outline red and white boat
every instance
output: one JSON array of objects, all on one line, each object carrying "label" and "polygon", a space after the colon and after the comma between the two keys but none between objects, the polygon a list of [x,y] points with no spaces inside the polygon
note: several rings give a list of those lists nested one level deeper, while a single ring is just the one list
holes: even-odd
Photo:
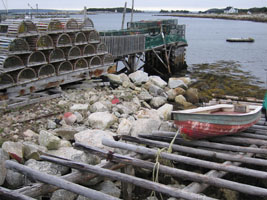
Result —
[{"label": "red and white boat", "polygon": [[189,139],[198,139],[225,135],[234,134],[241,131],[245,130],[253,125],[260,119],[261,115],[261,110],[262,106],[248,105],[239,105],[223,104],[219,104],[213,106],[201,107],[194,109],[185,110],[181,111],[172,111],[172,118],[174,119],[175,125],[180,128],[180,133],[184,136]]}]

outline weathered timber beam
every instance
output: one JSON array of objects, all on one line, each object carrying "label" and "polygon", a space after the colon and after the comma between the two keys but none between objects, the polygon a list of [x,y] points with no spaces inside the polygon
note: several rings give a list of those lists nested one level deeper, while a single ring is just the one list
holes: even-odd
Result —
[{"label": "weathered timber beam", "polygon": [[169,72],[169,68],[168,67],[161,58],[155,50],[156,49],[152,49],[153,52],[160,61]]},{"label": "weathered timber beam", "polygon": [[[267,161],[264,159],[262,159],[250,158],[243,155],[235,155],[227,153],[223,153],[207,150],[198,149],[174,144],[172,146],[172,150],[175,151],[187,153],[191,154],[196,155],[214,158],[231,161],[257,165],[262,166],[267,166]],[[134,142],[140,144],[144,144],[149,145],[155,147],[163,148],[165,147],[169,148],[169,143],[166,143],[158,141],[149,140],[141,138],[132,137],[128,136],[122,136],[122,139],[127,141]],[[264,178],[267,174],[264,171]],[[261,175],[257,173],[257,176],[261,176]],[[247,173],[249,174],[244,174],[247,175],[254,175]],[[243,173],[242,170],[239,172]],[[248,172],[243,172],[246,173]],[[257,177],[260,178],[262,177]]]},{"label": "weathered timber beam", "polygon": [[[189,192],[200,193],[204,191],[204,190],[210,186],[210,185],[204,183],[200,183],[194,182],[182,189]],[[205,175],[209,177],[220,178],[226,175],[227,173],[228,172],[213,170],[210,171],[205,174]],[[239,166],[242,164],[239,162],[233,162],[227,161],[222,164],[227,165],[232,165]],[[247,153],[246,155],[247,157],[251,157],[255,154],[249,153]]]},{"label": "weathered timber beam", "polygon": [[36,200],[32,198],[14,191],[1,187],[0,188],[0,199],[7,200]]},{"label": "weathered timber beam", "polygon": [[253,133],[255,134],[245,132],[241,132],[243,133],[233,135],[232,137],[244,137],[256,139],[267,140],[267,134],[265,135],[259,134]]},{"label": "weathered timber beam", "polygon": [[[36,197],[44,195],[48,193],[51,193],[55,191],[60,188],[55,186],[46,184],[44,183],[35,183],[35,184],[28,186],[15,190],[13,191],[15,191],[22,194],[33,197]],[[76,171],[69,174],[62,176],[61,178],[67,181],[74,182],[72,183],[77,183],[82,185],[90,180],[98,176],[96,174],[84,173],[77,171]],[[124,167],[124,165],[123,164],[115,165],[114,164],[109,162],[107,162],[97,165],[98,166],[104,168],[108,168],[112,170],[116,170]]]},{"label": "weathered timber beam", "polygon": [[[244,168],[233,166],[226,166],[222,164],[204,160],[178,155],[162,152],[160,155],[161,158],[167,159],[169,160],[194,166],[204,167],[204,168],[217,170],[230,172],[243,175],[266,179],[267,177],[267,173],[260,171]],[[104,145],[115,148],[120,148],[151,156],[156,156],[159,152],[156,150],[140,146],[133,145],[131,144],[127,144],[122,142],[118,142],[107,139],[103,139],[102,142]]]},{"label": "weathered timber beam", "polygon": [[[175,177],[179,178],[198,182],[212,185],[221,188],[226,188],[253,195],[267,195],[267,190],[262,188],[257,187],[244,184],[238,183],[231,181],[218,178],[210,177],[200,174],[175,168],[162,165],[160,165],[159,168],[159,172],[164,174],[168,174]],[[124,156],[119,154],[111,154],[108,151],[94,147],[90,147],[82,144],[76,143],[75,144],[75,148],[82,149],[88,152],[98,156],[110,159],[113,161],[122,163],[126,164],[130,164],[135,166],[153,170],[155,163],[134,158],[128,156]],[[225,163],[229,165],[229,162]]]},{"label": "weathered timber beam", "polygon": [[[199,140],[187,141],[181,138],[176,138],[175,143],[176,144],[191,146],[196,147],[201,147],[218,149],[223,150],[241,152],[248,153],[252,153],[267,154],[267,149],[263,149],[248,147],[238,146],[226,144],[211,142],[203,140]],[[139,137],[155,140],[159,140],[167,142],[169,142],[173,139],[168,137],[172,137],[175,135],[169,136],[171,135],[161,136],[155,136],[159,134],[157,133],[151,133],[154,135],[139,135]]]},{"label": "weathered timber beam", "polygon": [[251,145],[253,144],[261,146],[267,146],[267,141],[258,139],[254,139],[239,137],[231,137],[229,136],[227,137],[223,136],[225,137],[211,138],[207,140],[218,142],[227,142],[233,144],[242,144],[242,145],[244,144]]},{"label": "weathered timber beam", "polygon": [[250,128],[260,129],[263,130],[267,130],[267,126],[261,125],[254,125]]},{"label": "weathered timber beam", "polygon": [[40,172],[36,170],[34,170],[28,167],[9,160],[5,162],[5,167],[8,169],[14,170],[19,172],[25,175],[26,176],[38,181],[49,184],[54,185],[58,187],[72,192],[86,197],[94,199],[109,200],[118,200],[118,198],[113,197],[109,195],[107,195],[98,191],[93,190],[77,184],[72,183],[61,178]]},{"label": "weathered timber beam", "polygon": [[60,159],[46,156],[41,156],[41,159],[51,162],[66,166],[80,170],[85,171],[92,173],[98,174],[98,175],[110,178],[114,180],[120,180],[120,181],[129,183],[151,190],[166,194],[174,197],[188,199],[190,199],[188,200],[200,198],[198,199],[214,199],[212,198],[206,197],[186,192],[181,192],[181,190],[172,188],[168,186],[150,181],[136,177],[105,169],[82,163],[65,160]]}]

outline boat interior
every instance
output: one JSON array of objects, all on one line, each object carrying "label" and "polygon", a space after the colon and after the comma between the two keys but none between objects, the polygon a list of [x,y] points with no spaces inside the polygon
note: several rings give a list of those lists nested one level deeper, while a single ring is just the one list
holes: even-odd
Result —
[{"label": "boat interior", "polygon": [[260,108],[260,106],[245,105],[237,104],[217,104],[219,105],[205,107],[201,107],[194,109],[179,111],[177,112],[179,113],[204,114],[225,115],[229,114],[230,115],[239,115],[237,114],[243,115],[245,114],[254,112],[257,108],[258,111]]}]

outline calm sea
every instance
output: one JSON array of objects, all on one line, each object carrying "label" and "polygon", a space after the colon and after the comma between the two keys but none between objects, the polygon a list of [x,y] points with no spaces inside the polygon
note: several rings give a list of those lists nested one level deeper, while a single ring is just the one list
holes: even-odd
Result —
[{"label": "calm sea", "polygon": [[[188,44],[186,55],[186,60],[188,65],[207,63],[215,63],[219,61],[231,61],[241,64],[243,71],[249,71],[264,83],[266,79],[266,73],[264,69],[267,69],[267,23],[262,23],[243,21],[212,19],[188,18],[178,17],[178,24],[186,24],[186,37]],[[121,28],[122,18],[122,14],[99,14],[89,16],[93,21],[97,30],[116,30]],[[154,16],[152,14],[146,13],[134,14],[134,21],[142,20],[171,18],[172,17]],[[230,43],[226,42],[226,39],[232,37],[251,37],[255,39],[255,43]],[[130,21],[130,14],[126,14],[126,22]]]}]

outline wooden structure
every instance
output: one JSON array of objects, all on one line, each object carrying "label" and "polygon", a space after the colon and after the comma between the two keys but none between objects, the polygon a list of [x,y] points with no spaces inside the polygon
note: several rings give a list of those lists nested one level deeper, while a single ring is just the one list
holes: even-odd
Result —
[{"label": "wooden structure", "polygon": [[22,84],[20,83],[25,83],[37,80],[37,75],[34,69],[30,68],[25,68],[20,71],[17,71],[13,72],[16,82]]},{"label": "wooden structure", "polygon": [[39,19],[36,21],[34,21],[36,25],[39,32],[52,33],[58,33],[63,32],[63,24],[59,21],[61,20],[53,19]]},{"label": "wooden structure", "polygon": [[[264,169],[267,165],[266,157],[267,153],[266,148],[260,148],[267,145],[267,141],[265,120],[262,117],[259,122],[246,131],[234,136],[227,136],[205,140],[191,141],[185,140],[179,136],[175,137],[176,133],[172,132],[156,131],[144,134],[137,137],[123,136],[118,136],[114,140],[103,138],[102,141],[103,145],[115,149],[126,150],[131,152],[131,156],[119,154],[92,146],[88,146],[80,143],[75,143],[74,147],[78,149],[107,160],[101,164],[94,166],[64,158],[41,155],[42,160],[54,163],[77,170],[61,177],[48,175],[32,169],[12,161],[5,161],[6,168],[16,171],[41,182],[19,189],[6,191],[6,188],[0,188],[0,198],[15,197],[20,198],[29,197],[27,199],[36,198],[59,189],[63,189],[91,198],[110,199],[114,198],[77,184],[82,181],[87,181],[98,176],[122,182],[122,195],[123,199],[131,199],[133,193],[130,189],[132,184],[142,188],[144,192],[154,191],[162,194],[165,199],[172,197],[186,199],[197,199],[212,200],[205,191],[211,186],[213,191],[219,192],[222,188],[235,191],[238,198],[258,199],[267,197],[267,189],[261,183],[267,178],[267,174]],[[148,180],[137,174],[127,174],[127,167],[131,166],[148,171],[152,172],[156,165],[158,165],[158,182]],[[180,188],[174,187],[167,182],[171,176],[184,186]],[[160,166],[151,158],[159,156],[167,162],[160,161]],[[172,147],[172,152],[158,151],[163,148],[169,148],[171,140],[173,142]],[[137,158],[136,154],[140,154],[144,158],[148,158],[150,160]],[[122,168],[121,172],[113,171]],[[166,163],[172,163],[172,166],[167,165]],[[245,178],[249,178],[249,181],[244,181]],[[245,163],[245,167],[241,166]],[[227,175],[227,178],[222,178]]]},{"label": "wooden structure", "polygon": [[100,41],[100,37],[98,32],[94,30],[87,33],[87,39],[89,43],[99,43]]},{"label": "wooden structure", "polygon": [[72,32],[79,31],[79,26],[77,20],[76,20],[72,18],[68,19],[70,18],[61,18],[63,19],[59,19],[63,27],[65,32]]},{"label": "wooden structure", "polygon": [[22,37],[31,36],[35,36],[39,33],[38,32],[36,25],[30,20],[24,20],[20,19],[16,20],[12,19],[7,19],[7,20],[2,22],[0,26],[0,35],[11,37]]},{"label": "wooden structure", "polygon": [[15,55],[10,55],[12,56],[0,56],[0,68],[2,71],[7,72],[16,70],[24,68],[25,66],[21,58],[20,57]]},{"label": "wooden structure", "polygon": [[88,62],[85,60],[87,59],[81,58],[77,60],[75,60],[74,65],[74,70],[76,70],[87,69],[88,67]]},{"label": "wooden structure", "polygon": [[161,76],[162,78],[167,79],[170,75],[175,73],[186,67],[185,58],[185,47],[187,43],[185,39],[185,25],[178,25],[178,21],[175,19],[168,19],[166,20],[157,20],[147,21],[129,22],[127,25],[127,29],[116,31],[108,31],[100,32],[101,37],[101,41],[107,45],[108,52],[114,56],[116,63],[120,62],[123,63],[124,67],[121,71],[132,72],[144,66],[144,70],[150,74],[156,74]]},{"label": "wooden structure", "polygon": [[96,54],[96,47],[92,44],[86,44],[88,45],[84,46],[83,51],[83,55],[84,57],[91,56]]},{"label": "wooden structure", "polygon": [[94,28],[94,24],[92,20],[90,18],[86,17],[83,19],[79,19],[81,18],[77,19],[77,20],[79,28],[84,31],[93,30]]},{"label": "wooden structure", "polygon": [[69,49],[65,49],[65,55],[67,59],[68,60],[72,60],[81,58],[82,55],[81,50],[78,46],[74,46]]},{"label": "wooden structure", "polygon": [[56,65],[57,71],[57,75],[60,75],[72,72],[73,70],[73,64],[69,61],[63,61],[65,62],[61,62],[57,64]]},{"label": "wooden structure", "polygon": [[44,78],[51,77],[56,75],[56,71],[54,66],[51,64],[47,64],[42,66],[41,66],[36,69],[37,73],[39,79]]},{"label": "wooden structure", "polygon": [[103,64],[104,55],[108,54],[105,44],[100,44],[100,38],[99,34],[94,28],[94,23],[87,17],[83,19],[71,19],[67,18],[61,19],[34,19],[34,21],[28,20],[7,20],[0,23],[0,106],[2,98],[8,102],[11,97],[13,103],[15,98],[20,98],[39,91],[60,86],[60,85],[82,80],[88,78],[98,77],[107,73],[115,72],[113,63],[111,58]]},{"label": "wooden structure", "polygon": [[81,32],[76,32],[78,33],[69,33],[71,37],[72,41],[74,45],[84,45],[88,44],[87,39],[85,33]]},{"label": "wooden structure", "polygon": [[[118,63],[122,62],[125,67],[121,70],[131,72],[137,70],[143,65],[145,71],[150,71],[155,72],[161,75],[169,74],[178,69],[181,63],[184,64],[184,48],[187,44],[184,35],[185,31],[185,27],[177,24],[177,20],[163,20],[139,22],[133,22],[127,25],[127,29],[118,31],[98,32],[94,29],[94,24],[90,19],[85,17],[84,19],[68,19],[70,18],[58,19],[18,20],[7,20],[0,23],[0,43],[0,74],[7,74],[5,80],[0,79],[0,98],[10,96],[10,92],[14,98],[45,89],[56,87],[60,85],[81,80],[85,78],[89,78],[98,77],[104,74],[117,72]],[[29,74],[37,73],[34,76],[24,77],[25,68],[29,68]],[[23,78],[19,78],[13,74],[17,74],[21,73]],[[27,79],[26,84],[21,85],[22,80]],[[14,84],[9,84],[12,83],[10,76],[14,78]],[[52,64],[55,68],[56,74],[52,68]],[[28,82],[32,77],[32,83]]]},{"label": "wooden structure", "polygon": [[10,55],[30,53],[30,49],[29,45],[25,39],[23,38],[12,38],[4,36],[0,36],[0,54]]},{"label": "wooden structure", "polygon": [[63,50],[59,48],[56,48],[54,49],[50,52],[47,54],[47,61],[50,63],[60,62],[66,60],[65,55]]},{"label": "wooden structure", "polygon": [[55,46],[58,47],[71,47],[72,45],[72,41],[70,36],[66,33],[63,33],[58,35],[54,35],[52,36]]},{"label": "wooden structure", "polygon": [[33,51],[26,59],[25,65],[29,67],[40,65],[47,64],[46,58],[45,54],[41,51]]}]

